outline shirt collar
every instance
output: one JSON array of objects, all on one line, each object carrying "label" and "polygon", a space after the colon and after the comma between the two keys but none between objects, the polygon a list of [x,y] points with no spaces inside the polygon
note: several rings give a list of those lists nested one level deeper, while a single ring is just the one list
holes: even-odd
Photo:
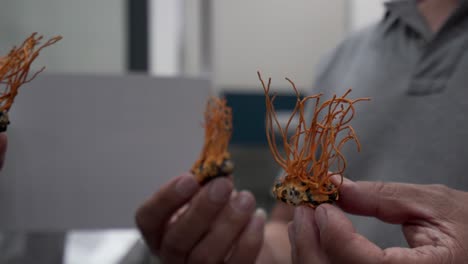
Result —
[{"label": "shirt collar", "polygon": [[[432,31],[429,28],[420,13],[417,7],[417,0],[391,0],[386,2],[385,3],[385,15],[381,23],[385,34],[397,23],[402,23],[406,25],[422,36],[423,38],[430,39],[433,35]],[[468,0],[459,0],[460,2],[459,6],[452,16],[448,19],[451,20],[468,19]]]},{"label": "shirt collar", "polygon": [[429,38],[432,34],[431,30],[428,27],[420,13],[417,7],[417,4],[415,0],[393,0],[385,3],[386,10],[384,20],[382,21],[383,25],[384,33],[386,33],[397,23],[402,23],[409,27],[413,30],[418,33],[425,38]]}]

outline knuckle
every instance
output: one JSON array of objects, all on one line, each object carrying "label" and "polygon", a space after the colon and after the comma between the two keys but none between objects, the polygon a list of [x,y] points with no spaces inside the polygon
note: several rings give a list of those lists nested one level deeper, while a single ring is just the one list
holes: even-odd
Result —
[{"label": "knuckle", "polygon": [[374,193],[378,196],[374,198],[376,202],[374,209],[373,215],[381,217],[385,215],[386,214],[385,205],[388,201],[394,200],[398,194],[397,193],[397,189],[394,185],[382,182],[378,182],[374,183]]},{"label": "knuckle", "polygon": [[398,188],[393,184],[382,182],[375,182],[374,185],[375,192],[379,194],[378,195],[382,196],[386,198],[392,198],[396,196],[397,194]]},{"label": "knuckle", "polygon": [[388,251],[388,249],[385,250],[384,249],[382,253],[375,262],[377,264],[397,264],[401,263],[401,259],[399,257],[395,256],[395,252],[393,251]]}]

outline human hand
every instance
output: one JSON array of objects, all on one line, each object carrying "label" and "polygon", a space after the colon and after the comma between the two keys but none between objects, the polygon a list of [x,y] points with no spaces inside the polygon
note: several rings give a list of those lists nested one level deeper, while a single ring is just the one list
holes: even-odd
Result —
[{"label": "human hand", "polygon": [[287,264],[292,263],[291,258],[291,250],[290,243],[288,237],[288,223],[283,221],[273,220],[268,222],[265,226],[264,242],[261,250],[257,259],[256,264]]},{"label": "human hand", "polygon": [[[216,178],[201,188],[192,175],[178,176],[166,184],[157,192],[137,211],[136,218],[137,225],[141,231],[144,238],[151,251],[161,259],[163,263],[217,263],[254,263],[263,241],[263,235],[266,215],[262,210],[255,211],[255,200],[252,194],[245,191],[232,193],[233,189],[231,181],[225,178]],[[185,204],[186,210],[181,209]]]},{"label": "human hand", "polygon": [[292,245],[293,263],[399,263],[424,264],[464,263],[468,262],[468,209],[465,205],[468,201],[468,193],[456,190],[440,185],[423,185],[392,183],[356,182],[345,180],[340,190],[340,199],[338,204],[344,211],[354,214],[376,217],[383,221],[394,224],[401,224],[403,232],[410,248],[392,248],[382,249],[377,246],[356,232],[349,219],[337,208],[328,204],[322,205],[315,209],[301,207],[296,209],[293,223],[289,227],[289,234]]}]

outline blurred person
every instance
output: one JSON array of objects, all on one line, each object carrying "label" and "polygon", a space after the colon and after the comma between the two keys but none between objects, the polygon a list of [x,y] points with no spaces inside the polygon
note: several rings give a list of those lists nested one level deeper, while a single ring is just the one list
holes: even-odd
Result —
[{"label": "blurred person", "polygon": [[[468,94],[468,0],[409,0],[386,2],[386,13],[382,21],[353,35],[342,43],[327,59],[318,76],[316,86],[329,96],[334,93],[341,94],[349,87],[353,87],[352,97],[372,97],[371,101],[358,106],[353,125],[361,141],[363,153],[353,153],[355,146],[346,146],[344,152],[349,164],[345,176],[353,180],[380,182],[402,182],[406,184],[359,182],[347,182],[341,191],[342,199],[338,204],[343,210],[352,214],[347,216],[327,205],[315,210],[300,209],[293,226],[301,226],[299,214],[324,216],[323,212],[330,212],[330,229],[339,222],[339,232],[322,231],[316,220],[324,218],[310,219],[316,235],[320,232],[320,240],[315,236],[310,236],[308,241],[316,240],[316,254],[322,253],[331,263],[340,263],[345,259],[350,263],[419,263],[457,263],[468,262],[466,251],[468,244],[464,217],[468,216],[468,211],[462,208],[462,204],[468,202],[467,193],[454,190],[468,191],[468,178],[464,176],[466,167],[464,159],[468,154],[468,127],[464,114],[468,109],[465,99]],[[332,254],[328,237],[335,234],[333,243],[338,247],[346,236],[347,248]],[[293,246],[299,252],[305,248],[299,246],[307,236],[304,229],[300,238],[292,236]],[[341,259],[333,257],[344,251]],[[301,257],[297,263],[303,263],[308,261]],[[352,257],[360,255],[360,261]],[[355,215],[363,215],[372,217],[360,217]]]},{"label": "blurred person", "polygon": [[[314,210],[302,207],[295,209],[280,203],[273,210],[268,222],[259,224],[252,234],[263,234],[263,241],[242,244],[251,223],[264,216],[254,213],[254,199],[249,195],[249,205],[242,215],[231,213],[236,195],[229,195],[234,187],[225,179],[216,180],[205,187],[198,186],[186,176],[178,177],[159,190],[137,213],[137,222],[152,251],[166,263],[234,263],[232,259],[242,259],[244,263],[357,263],[458,263],[467,262],[468,243],[465,223],[468,212],[463,206],[468,201],[465,159],[468,155],[468,124],[465,120],[465,114],[468,110],[468,33],[468,0],[402,0],[385,3],[386,11],[384,18],[376,24],[354,34],[341,43],[321,64],[314,87],[326,97],[344,93],[349,87],[354,88],[351,97],[371,97],[372,101],[358,105],[353,125],[361,141],[362,152],[356,155],[354,146],[345,146],[343,152],[349,162],[345,177],[368,182],[346,181],[341,191],[340,208],[352,214],[346,215],[336,207],[323,205]],[[223,192],[217,203],[209,201],[209,191],[222,187]],[[187,211],[174,220],[173,214],[187,203],[191,203]],[[191,186],[178,196],[176,185],[183,182]],[[288,223],[294,219],[289,229],[291,245],[288,238]]]}]

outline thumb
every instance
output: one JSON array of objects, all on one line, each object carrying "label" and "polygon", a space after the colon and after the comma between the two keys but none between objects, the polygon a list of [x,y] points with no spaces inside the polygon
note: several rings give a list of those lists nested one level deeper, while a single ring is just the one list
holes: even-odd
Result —
[{"label": "thumb", "polygon": [[351,222],[340,209],[328,204],[322,204],[315,211],[315,221],[319,231],[320,243],[331,264],[332,263],[378,263],[382,259],[383,251],[377,246],[356,232]]},{"label": "thumb", "polygon": [[313,208],[302,206],[295,209],[293,222],[288,225],[288,230],[291,246],[291,252],[293,263],[311,263],[312,259],[314,263],[328,263],[326,256],[321,248],[319,238],[319,231],[316,224],[314,215],[315,213]]},{"label": "thumb", "polygon": [[437,188],[420,185],[399,183],[367,182],[353,182],[345,178],[340,188],[340,199],[337,204],[345,211],[349,213],[367,216],[372,216],[389,223],[396,224],[402,224],[414,219],[430,219],[434,214],[433,210],[426,205],[430,204],[433,206],[439,205],[440,201]]},{"label": "thumb", "polygon": [[356,233],[351,221],[346,217],[342,211],[335,207],[327,204],[319,206],[315,211],[315,219],[319,232],[321,246],[327,256],[330,263],[347,263],[352,264],[357,263],[361,264],[374,263],[409,264],[419,264],[448,263],[447,249],[443,247],[436,247],[431,245],[423,246],[416,248],[400,248],[396,247],[383,250],[358,233]]}]

